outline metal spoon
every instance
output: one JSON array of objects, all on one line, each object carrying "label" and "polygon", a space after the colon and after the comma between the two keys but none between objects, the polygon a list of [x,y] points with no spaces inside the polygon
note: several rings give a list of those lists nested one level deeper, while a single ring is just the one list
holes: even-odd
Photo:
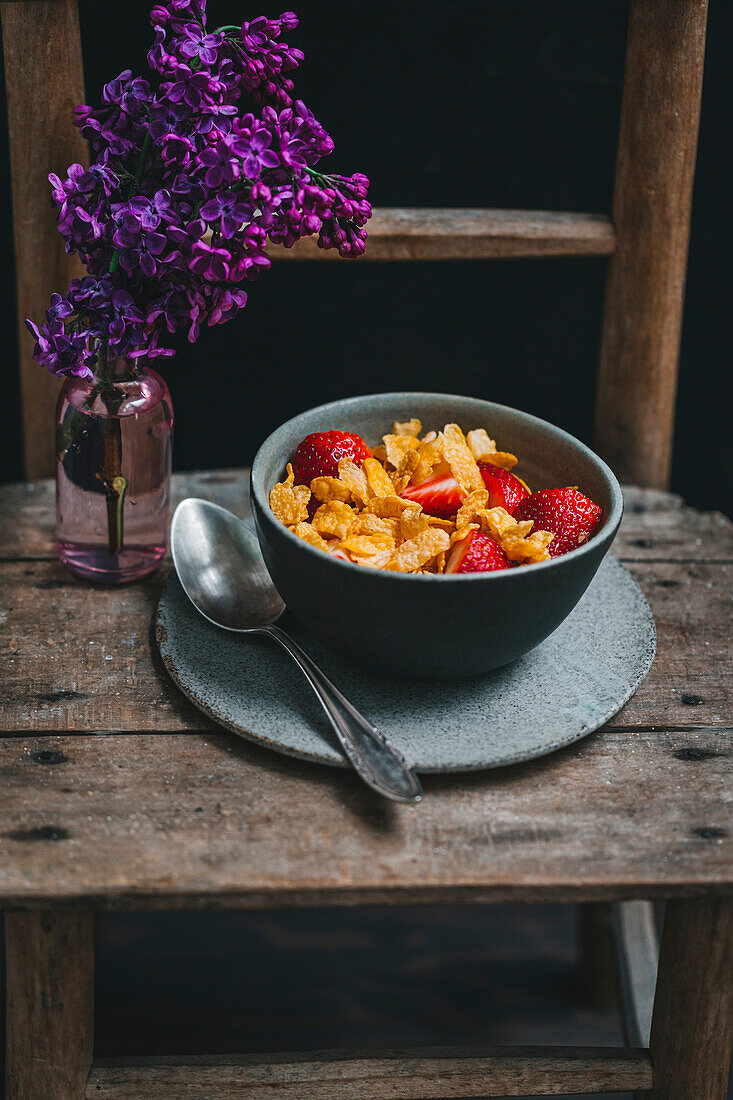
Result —
[{"label": "metal spoon", "polygon": [[346,755],[361,778],[380,794],[399,802],[418,802],[422,796],[421,783],[399,752],[344,697],[294,640],[275,624],[286,608],[267,571],[256,535],[252,528],[226,509],[204,500],[189,497],[178,505],[171,522],[171,549],[177,575],[188,597],[199,612],[214,625],[234,632],[263,634],[275,639],[293,658],[310,684],[330,721]]}]

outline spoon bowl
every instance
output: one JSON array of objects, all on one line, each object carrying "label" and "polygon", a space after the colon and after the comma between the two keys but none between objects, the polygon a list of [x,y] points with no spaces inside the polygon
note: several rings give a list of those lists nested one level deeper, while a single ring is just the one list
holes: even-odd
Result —
[{"label": "spoon bowl", "polygon": [[379,793],[395,801],[418,802],[422,794],[419,780],[401,755],[374,726],[369,723],[338,690],[304,651],[277,623],[285,608],[266,568],[257,537],[252,527],[218,504],[190,497],[178,505],[171,524],[171,548],[175,568],[184,591],[198,611],[212,624],[232,632],[264,634],[274,639],[295,660],[319,700],[346,755],[362,779]]},{"label": "spoon bowl", "polygon": [[261,628],[276,622],[286,607],[273,584],[264,562],[254,528],[217,504],[196,498],[187,498],[176,509],[171,526],[171,548],[175,568],[186,594],[202,615],[215,625],[231,631],[240,632]]}]

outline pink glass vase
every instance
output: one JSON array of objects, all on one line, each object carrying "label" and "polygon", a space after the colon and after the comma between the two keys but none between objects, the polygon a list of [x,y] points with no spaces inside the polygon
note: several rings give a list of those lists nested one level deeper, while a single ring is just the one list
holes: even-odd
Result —
[{"label": "pink glass vase", "polygon": [[60,558],[77,576],[106,583],[123,583],[139,579],[154,571],[166,554],[168,528],[173,424],[171,398],[165,381],[144,363],[118,360],[106,364],[105,376],[90,379],[66,378],[57,405],[56,437],[57,543]]}]

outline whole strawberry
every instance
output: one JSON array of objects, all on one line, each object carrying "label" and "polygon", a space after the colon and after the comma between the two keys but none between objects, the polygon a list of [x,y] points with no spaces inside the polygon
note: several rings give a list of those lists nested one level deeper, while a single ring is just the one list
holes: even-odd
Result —
[{"label": "whole strawberry", "polygon": [[363,439],[359,435],[342,431],[333,430],[327,432],[313,433],[304,438],[296,450],[292,462],[296,484],[310,484],[313,479],[323,476],[338,477],[338,460],[349,457],[358,465],[366,458],[371,456],[372,452]]},{"label": "whole strawberry", "polygon": [[589,540],[602,519],[602,508],[575,488],[542,489],[521,501],[512,514],[517,521],[534,520],[534,530],[553,531],[554,537],[549,547],[549,554],[553,557],[564,554],[582,545]]},{"label": "whole strawberry", "polygon": [[492,571],[509,568],[513,565],[498,542],[488,534],[473,530],[467,537],[456,542],[452,549],[445,568],[445,574],[460,573],[472,573]]}]

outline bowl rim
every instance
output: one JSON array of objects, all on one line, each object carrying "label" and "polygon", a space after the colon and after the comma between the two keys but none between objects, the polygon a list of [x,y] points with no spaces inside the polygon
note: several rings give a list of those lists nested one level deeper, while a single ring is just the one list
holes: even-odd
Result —
[{"label": "bowl rim", "polygon": [[[608,464],[589,447],[566,430],[523,410],[476,397],[427,391],[388,391],[337,399],[303,411],[283,422],[268,435],[258,448],[252,463],[250,473],[250,493],[262,512],[292,544],[334,567],[352,570],[393,581],[432,582],[439,578],[443,582],[494,582],[515,583],[518,576],[558,567],[570,560],[578,561],[580,557],[598,551],[601,540],[606,543],[604,554],[608,549],[618,530],[624,510],[623,494],[618,480]],[[389,397],[400,398],[405,404],[412,400],[434,400],[467,401],[505,412],[518,414],[538,427],[548,428],[563,440],[584,454],[596,465],[609,484],[612,500],[610,512],[601,532],[578,548],[546,561],[522,565],[520,569],[505,569],[480,573],[452,574],[414,574],[389,571],[336,558],[311,545],[294,534],[274,516],[269,507],[269,489],[264,499],[255,481],[258,465],[263,462],[262,452],[276,435],[310,414],[325,413],[337,406],[341,409],[347,405],[361,406],[364,402]]]}]

